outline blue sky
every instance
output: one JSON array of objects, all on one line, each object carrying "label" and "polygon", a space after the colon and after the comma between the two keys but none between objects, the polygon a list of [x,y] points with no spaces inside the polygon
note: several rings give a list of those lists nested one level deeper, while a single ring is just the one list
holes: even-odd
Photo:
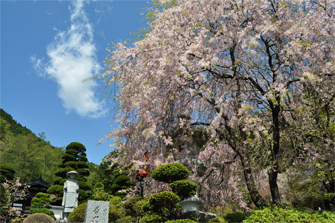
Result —
[{"label": "blue sky", "polygon": [[90,1],[86,0],[62,1],[5,1],[1,0],[1,97],[0,106],[22,125],[30,129],[36,134],[45,132],[46,138],[53,146],[62,147],[74,141],[80,142],[86,146],[88,160],[99,165],[103,157],[114,149],[108,146],[111,141],[102,143],[97,147],[98,142],[107,132],[111,131],[112,120],[114,104],[109,99],[103,100],[104,83],[98,80],[83,83],[82,80],[102,72],[104,68],[104,61],[108,54],[107,48],[109,42],[121,42],[134,36],[129,33],[148,26],[142,21],[141,11],[136,9],[149,7],[147,1],[140,0],[126,1]]}]

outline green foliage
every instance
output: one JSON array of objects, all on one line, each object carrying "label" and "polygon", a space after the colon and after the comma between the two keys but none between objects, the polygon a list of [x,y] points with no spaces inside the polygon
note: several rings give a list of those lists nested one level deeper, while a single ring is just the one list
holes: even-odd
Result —
[{"label": "green foliage", "polygon": [[52,200],[51,203],[52,205],[56,205],[61,206],[63,197],[59,197],[57,198]]},{"label": "green foliage", "polygon": [[104,201],[108,201],[111,199],[112,195],[109,194],[104,191],[103,188],[100,188],[98,187],[94,189],[92,195],[92,199],[95,200]]},{"label": "green foliage", "polygon": [[218,217],[214,218],[213,218],[209,220],[209,223],[227,223],[227,222],[224,218]]},{"label": "green foliage", "polygon": [[61,185],[52,185],[49,189],[48,187],[47,193],[51,194],[55,194],[57,190],[60,186]]},{"label": "green foliage", "polygon": [[137,222],[137,219],[131,216],[126,216],[124,217],[123,217],[117,220],[116,222],[119,223],[128,223]]},{"label": "green foliage", "polygon": [[133,197],[128,199],[127,199],[124,204],[125,212],[126,210],[126,215],[130,215],[134,217],[141,217],[145,214],[144,213],[142,209],[142,206],[146,203],[148,202],[148,198],[140,197]]},{"label": "green foliage", "polygon": [[118,192],[119,190],[126,189],[135,185],[135,182],[131,182],[129,176],[119,172],[118,170],[115,170],[116,174],[115,172],[114,178],[115,178],[113,181],[111,187],[110,185],[110,190],[111,194],[112,194],[121,198],[124,198],[126,195],[126,193],[122,193]]},{"label": "green foliage", "polygon": [[77,223],[78,222],[84,222],[85,218],[86,207],[86,203],[81,203],[83,204],[78,205],[70,214],[68,217],[68,221],[71,222]]},{"label": "green foliage", "polygon": [[6,178],[8,181],[12,181],[14,178],[15,172],[16,172],[13,166],[9,164],[5,163],[0,165],[0,183],[6,182]]},{"label": "green foliage", "polygon": [[110,204],[109,207],[109,222],[113,222],[125,216],[125,210],[123,208],[119,208],[112,204]]},{"label": "green foliage", "polygon": [[293,208],[279,208],[275,206],[266,207],[261,210],[252,210],[251,215],[244,220],[243,223],[270,223],[274,222],[283,223],[290,222],[303,223],[307,222],[320,223],[329,223],[334,222],[335,217],[335,213],[324,211],[320,213],[319,211],[305,211]]},{"label": "green foliage", "polygon": [[100,182],[99,182],[95,184],[94,189],[95,189],[99,188],[104,189],[104,185]]},{"label": "green foliage", "polygon": [[[54,173],[57,177],[54,182],[54,184],[52,189],[49,188],[48,193],[52,193],[61,198],[63,194],[63,186],[66,180],[66,176],[67,172],[72,171],[76,171],[81,175],[75,179],[77,179],[79,183],[79,196],[78,200],[79,204],[83,202],[89,198],[89,191],[93,188],[87,183],[87,179],[85,177],[91,175],[88,169],[89,165],[84,161],[83,157],[86,157],[86,152],[85,154],[86,149],[84,145],[80,143],[76,142],[72,142],[65,148],[65,153],[62,157],[62,162],[58,165],[59,169]],[[57,184],[59,187],[53,187]],[[56,202],[51,202],[54,204]]]},{"label": "green foliage", "polygon": [[56,223],[56,221],[50,216],[46,214],[42,213],[35,213],[30,215],[22,222],[25,223]]},{"label": "green foliage", "polygon": [[162,165],[161,165],[153,171],[151,175],[153,179],[157,180],[162,182],[171,183],[174,181],[182,180],[186,178],[187,178],[190,173],[186,167],[181,164],[177,163],[170,163]]},{"label": "green foliage", "polygon": [[33,208],[35,209],[30,209],[30,211],[32,214],[39,213],[43,213],[48,215],[54,219],[55,221],[56,219],[54,215],[54,212],[49,210],[50,209],[44,208]]},{"label": "green foliage", "polygon": [[[50,196],[50,195],[45,193],[39,192],[41,193],[37,193],[34,199],[32,199],[32,207],[35,208],[41,208],[46,205],[50,204],[51,201]],[[36,211],[35,213],[37,213]]]},{"label": "green foliage", "polygon": [[178,195],[182,200],[192,196],[195,195],[198,188],[197,184],[189,180],[178,180],[180,181],[175,181],[169,184],[169,185],[172,189],[172,191]]},{"label": "green foliage", "polygon": [[153,213],[157,214],[165,218],[170,219],[173,214],[173,211],[177,202],[179,201],[180,197],[174,193],[170,191],[164,191],[162,192],[156,193],[152,195],[149,197],[149,201],[143,204],[142,209],[144,212]]},{"label": "green foliage", "polygon": [[146,215],[148,216],[144,216],[140,221],[140,223],[152,223],[163,222],[163,218],[161,216],[157,215]]},{"label": "green foliage", "polygon": [[226,214],[223,218],[229,222],[241,222],[247,218],[248,216],[247,214],[240,212],[236,212],[234,213],[230,213]]},{"label": "green foliage", "polygon": [[111,205],[112,204],[119,208],[122,206],[122,199],[120,197],[116,196],[112,197],[109,201]]},{"label": "green foliage", "polygon": [[0,207],[5,206],[7,206],[10,201],[10,199],[9,195],[7,191],[3,185],[4,184],[0,184]]},{"label": "green foliage", "polygon": [[198,222],[190,219],[176,219],[178,220],[173,220],[167,221],[164,223],[194,223]]},{"label": "green foliage", "polygon": [[29,183],[41,177],[49,184],[51,185],[55,177],[54,173],[57,169],[57,165],[61,160],[61,158],[64,153],[63,148],[53,147],[47,140],[46,142],[44,133],[39,134],[40,137],[36,136],[33,132],[25,127],[23,127],[18,123],[8,114],[1,109],[1,115],[0,119],[1,125],[5,124],[5,130],[7,135],[6,140],[7,144],[0,141],[1,145],[0,155],[2,164],[6,163],[12,165],[16,172],[13,177],[19,177],[21,183]]}]

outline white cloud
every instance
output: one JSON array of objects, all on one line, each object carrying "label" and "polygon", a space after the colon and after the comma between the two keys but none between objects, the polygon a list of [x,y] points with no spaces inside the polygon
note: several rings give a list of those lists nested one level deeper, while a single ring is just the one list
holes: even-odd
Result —
[{"label": "white cloud", "polygon": [[38,59],[34,56],[30,57],[34,68],[40,75],[50,78],[58,83],[59,87],[57,94],[63,101],[63,105],[68,112],[74,111],[81,116],[86,117],[99,117],[105,114],[107,110],[104,103],[98,100],[94,93],[94,89],[98,83],[94,81],[81,82],[84,80],[100,72],[102,68],[97,61],[96,52],[96,48],[94,43],[93,28],[83,8],[84,4],[84,0],[74,0],[69,8],[71,13],[71,25],[68,30],[64,31],[57,30],[57,34],[55,37],[54,42],[47,46],[47,51],[48,59],[47,63],[43,63],[43,59]]}]

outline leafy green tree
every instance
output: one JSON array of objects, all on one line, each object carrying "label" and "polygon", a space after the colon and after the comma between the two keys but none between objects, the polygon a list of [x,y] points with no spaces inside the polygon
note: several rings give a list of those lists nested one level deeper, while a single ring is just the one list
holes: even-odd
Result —
[{"label": "leafy green tree", "polygon": [[59,169],[55,173],[56,177],[52,186],[46,191],[50,194],[54,194],[58,197],[52,201],[52,204],[59,205],[61,204],[63,198],[63,194],[64,182],[67,180],[66,177],[67,172],[72,171],[76,171],[81,175],[76,178],[79,182],[79,200],[78,198],[79,203],[85,202],[89,197],[91,186],[87,182],[86,177],[90,175],[89,169],[88,160],[86,156],[86,149],[84,145],[80,143],[76,142],[71,142],[66,148],[65,153],[62,157],[62,162],[58,165]]},{"label": "leafy green tree", "polygon": [[13,166],[9,164],[8,164],[5,163],[0,165],[0,183],[6,182],[6,179],[10,181],[12,181],[14,179],[15,173],[16,172]]}]

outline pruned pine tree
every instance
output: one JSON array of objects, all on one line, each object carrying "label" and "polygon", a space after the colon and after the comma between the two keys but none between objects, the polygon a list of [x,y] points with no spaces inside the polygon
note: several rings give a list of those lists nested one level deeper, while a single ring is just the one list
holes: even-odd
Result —
[{"label": "pruned pine tree", "polygon": [[63,192],[64,184],[67,179],[66,176],[67,172],[72,171],[76,171],[81,175],[75,179],[79,181],[79,203],[85,202],[88,198],[90,193],[91,187],[87,182],[86,177],[90,175],[88,163],[88,160],[86,156],[86,149],[84,145],[80,143],[76,142],[71,142],[66,148],[65,154],[62,157],[62,162],[58,165],[59,169],[55,172],[56,178],[54,181],[53,185],[46,191],[50,194],[54,194],[58,197],[52,201],[52,204],[57,205],[61,205],[63,197]]}]

